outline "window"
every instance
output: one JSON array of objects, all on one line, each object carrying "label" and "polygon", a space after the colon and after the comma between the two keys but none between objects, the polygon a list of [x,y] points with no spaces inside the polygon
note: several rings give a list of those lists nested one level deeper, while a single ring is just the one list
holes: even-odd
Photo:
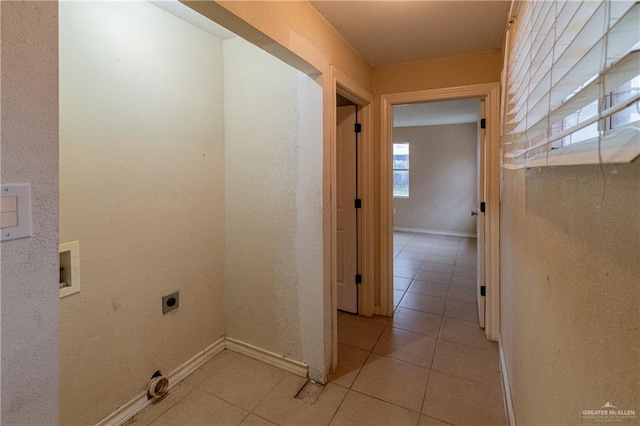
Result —
[{"label": "window", "polygon": [[630,162],[640,156],[640,3],[632,1],[604,0],[571,1],[562,0],[525,1],[516,6],[508,32],[507,52],[505,59],[502,143],[504,168],[534,167],[556,165]]},{"label": "window", "polygon": [[[627,108],[611,116],[610,128],[613,130],[627,126],[631,123],[640,123],[640,104],[637,101],[631,108]],[[614,106],[620,102],[623,102],[626,97],[633,96],[637,97],[640,93],[640,75],[620,86],[610,94],[610,106]],[[640,42],[639,44],[638,49],[640,49]]]},{"label": "window", "polygon": [[409,198],[409,143],[393,143],[393,195],[397,198]]}]

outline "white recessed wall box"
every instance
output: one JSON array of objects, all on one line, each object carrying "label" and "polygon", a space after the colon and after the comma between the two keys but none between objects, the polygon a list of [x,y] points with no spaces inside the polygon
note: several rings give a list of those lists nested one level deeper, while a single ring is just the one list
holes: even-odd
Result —
[{"label": "white recessed wall box", "polygon": [[4,184],[0,185],[0,240],[1,242],[31,237],[32,233],[31,216],[31,190],[30,183],[22,183],[18,184]]},{"label": "white recessed wall box", "polygon": [[76,293],[80,292],[80,267],[79,244],[78,240],[72,242],[64,243],[59,245],[60,263],[60,273],[59,296],[61,298]]}]

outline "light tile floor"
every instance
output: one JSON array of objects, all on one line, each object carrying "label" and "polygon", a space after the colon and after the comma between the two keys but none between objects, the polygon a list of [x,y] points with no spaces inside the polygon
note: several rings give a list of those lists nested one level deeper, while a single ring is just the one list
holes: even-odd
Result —
[{"label": "light tile floor", "polygon": [[476,251],[474,239],[442,237],[432,235],[396,232],[394,236],[394,317],[360,317],[340,312],[338,321],[339,367],[314,404],[294,398],[306,381],[282,370],[230,351],[224,351],[178,385],[162,400],[150,406],[129,421],[128,425],[271,425],[505,425],[497,345],[486,340],[479,326],[475,285]]}]

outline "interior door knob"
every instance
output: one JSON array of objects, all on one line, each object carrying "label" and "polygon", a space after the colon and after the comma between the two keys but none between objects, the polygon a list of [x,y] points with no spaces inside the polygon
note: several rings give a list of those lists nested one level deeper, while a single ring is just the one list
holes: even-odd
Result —
[{"label": "interior door knob", "polygon": [[472,216],[476,216],[479,214],[475,211],[472,211],[471,214]]}]

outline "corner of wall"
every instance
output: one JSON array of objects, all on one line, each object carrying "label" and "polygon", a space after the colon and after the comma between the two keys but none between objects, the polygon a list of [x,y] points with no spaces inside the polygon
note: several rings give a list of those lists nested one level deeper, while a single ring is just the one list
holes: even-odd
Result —
[{"label": "corner of wall", "polygon": [[55,280],[58,275],[58,85],[57,1],[44,2],[0,2],[1,52],[2,127],[1,142],[1,178],[3,183],[31,182],[32,206],[32,237],[1,243],[1,326],[2,404],[0,421],[4,424],[56,424],[58,419],[58,284]]}]

